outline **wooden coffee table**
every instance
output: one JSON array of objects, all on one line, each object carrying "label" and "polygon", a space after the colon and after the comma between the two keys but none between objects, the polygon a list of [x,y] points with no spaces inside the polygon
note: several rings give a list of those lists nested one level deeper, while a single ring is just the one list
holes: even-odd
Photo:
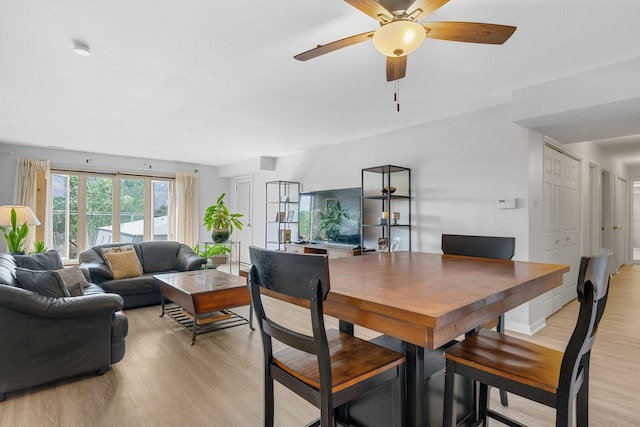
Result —
[{"label": "wooden coffee table", "polygon": [[167,314],[192,333],[192,340],[191,345],[195,344],[197,334],[249,323],[249,327],[253,330],[252,319],[254,310],[250,307],[249,320],[228,309],[235,307],[251,305],[251,301],[246,278],[233,275],[213,269],[172,273],[154,275],[154,280],[160,290],[162,311],[160,317],[164,316],[166,298],[180,306],[167,309]]}]

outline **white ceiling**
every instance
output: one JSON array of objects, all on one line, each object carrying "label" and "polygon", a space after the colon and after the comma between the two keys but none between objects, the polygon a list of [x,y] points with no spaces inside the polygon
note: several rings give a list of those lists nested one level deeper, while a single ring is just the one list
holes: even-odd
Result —
[{"label": "white ceiling", "polygon": [[[237,0],[230,2],[207,0],[0,0],[0,142],[219,165],[259,156],[281,156],[316,147],[356,139],[510,101],[512,90],[640,56],[639,0],[452,0],[426,20],[489,22],[519,27],[507,44],[498,47],[427,39],[421,48],[409,56],[407,77],[400,81],[401,112],[397,113],[393,102],[394,84],[385,82],[385,59],[369,41],[304,62],[295,61],[292,56],[312,47],[376,28],[376,22],[341,0]],[[640,146],[639,138],[619,138],[607,145],[622,153]],[[73,40],[82,40],[92,48],[90,57],[81,57],[72,52]]]}]

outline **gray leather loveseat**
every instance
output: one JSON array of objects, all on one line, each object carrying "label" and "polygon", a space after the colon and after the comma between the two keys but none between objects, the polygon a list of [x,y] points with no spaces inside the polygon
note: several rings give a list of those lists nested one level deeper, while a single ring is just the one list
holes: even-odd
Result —
[{"label": "gray leather loveseat", "polygon": [[[206,263],[206,259],[199,256],[187,245],[173,241],[148,241],[139,243],[117,243],[95,246],[80,253],[79,258],[81,268],[88,269],[91,281],[101,287],[107,292],[119,294],[124,298],[124,309],[160,304],[160,293],[153,279],[154,274],[182,271],[197,270]],[[108,264],[104,254],[105,249],[122,247],[131,244],[143,269],[139,276],[114,279],[114,275]]]},{"label": "gray leather loveseat", "polygon": [[[60,379],[91,372],[103,374],[109,366],[121,360],[125,353],[125,338],[128,332],[128,320],[121,310],[124,302],[119,295],[107,294],[100,288],[83,280],[84,286],[80,296],[50,296],[23,288],[15,275],[42,275],[50,278],[63,268],[57,252],[52,258],[49,254],[37,257],[23,256],[22,269],[16,267],[16,258],[6,253],[0,253],[0,401],[5,399],[7,393]],[[32,262],[38,259],[45,262]]]}]

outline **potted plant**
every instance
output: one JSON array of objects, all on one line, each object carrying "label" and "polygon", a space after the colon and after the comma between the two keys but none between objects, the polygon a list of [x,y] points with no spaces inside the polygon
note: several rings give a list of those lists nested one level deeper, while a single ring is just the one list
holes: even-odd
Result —
[{"label": "potted plant", "polygon": [[3,232],[8,251],[12,254],[24,254],[24,247],[29,231],[28,226],[26,222],[20,226],[17,225],[17,214],[15,208],[11,208],[11,225],[10,229],[0,224],[0,230]]},{"label": "potted plant", "polygon": [[242,214],[236,213],[230,213],[223,200],[226,194],[222,193],[218,198],[215,204],[210,206],[206,209],[203,221],[207,228],[211,233],[212,240],[216,243],[224,243],[229,239],[234,227],[241,231],[243,225],[238,218],[242,217]]},{"label": "potted plant", "polygon": [[42,241],[38,241],[34,242],[34,253],[39,253],[46,252],[47,250],[45,243]]},{"label": "potted plant", "polygon": [[192,249],[200,256],[207,259],[211,261],[211,267],[214,268],[222,264],[226,264],[228,261],[228,255],[231,251],[230,247],[217,242],[216,244],[212,245],[207,245],[202,249],[200,249],[198,244]]}]

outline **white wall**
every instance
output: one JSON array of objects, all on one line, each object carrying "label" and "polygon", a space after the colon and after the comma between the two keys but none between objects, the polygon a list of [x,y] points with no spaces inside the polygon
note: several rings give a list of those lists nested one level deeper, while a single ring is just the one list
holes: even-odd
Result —
[{"label": "white wall", "polygon": [[[198,169],[199,191],[199,212],[203,212],[207,205],[214,203],[220,193],[229,190],[229,179],[219,178],[217,168],[212,166],[154,160],[142,158],[117,156],[52,149],[29,146],[0,143],[0,198],[0,205],[13,204],[13,187],[18,157],[46,160],[50,160],[52,168],[58,168],[81,171],[116,172],[169,176],[177,172],[193,172]],[[210,240],[205,227],[201,226],[199,232],[199,238],[206,241]]]},{"label": "white wall", "polygon": [[634,167],[628,168],[628,172],[629,178],[631,181],[640,181],[640,166],[636,166]]},{"label": "white wall", "polygon": [[[509,236],[516,237],[515,260],[529,260],[529,168],[536,167],[541,177],[542,161],[530,164],[530,146],[542,153],[543,137],[531,140],[529,131],[512,123],[510,105],[502,105],[434,122],[277,159],[275,171],[254,171],[254,245],[264,245],[265,181],[288,180],[301,182],[303,191],[356,187],[361,186],[361,168],[390,164],[412,168],[412,249],[418,251],[440,253],[441,234],[446,233]],[[530,310],[528,303],[507,314],[507,319],[513,329],[530,332],[530,322],[544,323],[544,306],[541,321],[539,309]],[[517,209],[497,209],[500,198],[517,198]],[[246,165],[237,165],[238,174],[246,173]],[[233,169],[225,172],[233,174]]]},{"label": "white wall", "polygon": [[[495,107],[384,134],[332,146],[278,159],[274,172],[259,171],[254,174],[255,190],[254,233],[255,245],[264,244],[264,182],[271,180],[301,181],[303,191],[361,186],[361,168],[390,164],[412,168],[413,223],[412,250],[439,253],[441,233],[482,234],[516,237],[516,259],[528,259],[528,132],[511,122],[509,104]],[[498,199],[507,197],[518,198],[518,209],[498,210]]]}]

